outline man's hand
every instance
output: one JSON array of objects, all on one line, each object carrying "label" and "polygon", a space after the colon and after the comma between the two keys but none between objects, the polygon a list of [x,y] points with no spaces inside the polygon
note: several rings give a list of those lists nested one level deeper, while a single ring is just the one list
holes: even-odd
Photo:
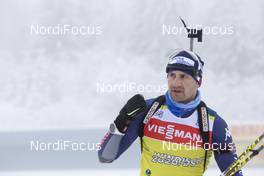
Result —
[{"label": "man's hand", "polygon": [[128,100],[128,101],[123,108],[122,108],[114,122],[117,128],[121,133],[125,133],[130,124],[138,114],[146,110],[146,103],[143,96],[139,94],[137,94]]}]

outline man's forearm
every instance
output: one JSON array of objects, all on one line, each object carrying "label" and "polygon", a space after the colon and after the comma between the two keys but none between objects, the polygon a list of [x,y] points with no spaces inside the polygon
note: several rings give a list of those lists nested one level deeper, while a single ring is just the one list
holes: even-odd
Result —
[{"label": "man's forearm", "polygon": [[[235,153],[229,152],[228,153],[224,153],[220,154],[221,153],[215,153],[215,159],[217,163],[219,168],[220,168],[221,172],[225,171],[232,163],[236,160],[237,156]],[[242,171],[240,170],[238,170],[236,174],[233,176],[243,176]]]},{"label": "man's forearm", "polygon": [[102,142],[101,143],[101,148],[98,153],[99,161],[103,163],[108,163],[112,162],[118,157],[119,149],[119,148],[123,135],[113,134],[112,135],[109,131],[105,136]]}]

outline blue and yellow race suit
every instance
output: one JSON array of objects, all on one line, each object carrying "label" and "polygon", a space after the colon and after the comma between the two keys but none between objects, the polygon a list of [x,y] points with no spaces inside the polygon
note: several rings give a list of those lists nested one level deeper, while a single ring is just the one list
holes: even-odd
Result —
[{"label": "blue and yellow race suit", "polygon": [[[205,151],[199,129],[198,120],[198,114],[196,108],[186,117],[177,117],[172,109],[173,107],[166,96],[166,101],[155,113],[144,127],[144,135],[142,138],[142,146],[141,163],[140,176],[202,176],[209,163],[209,161],[213,153],[216,161],[221,171],[224,171],[230,164],[234,162],[237,156],[235,150],[232,138],[226,122],[214,111],[208,107],[209,129],[209,143],[208,148],[211,147],[208,151],[205,159]],[[139,136],[139,128],[145,117],[144,113],[140,113],[132,122],[126,133],[122,135],[107,133],[101,145],[101,149],[99,152],[99,159],[103,162],[111,162],[118,158]],[[219,148],[223,149],[225,147],[232,150],[225,152],[220,152]],[[151,99],[146,101],[148,107],[150,107],[154,99]],[[235,176],[242,176],[242,172],[240,171],[235,174]],[[206,166],[204,169],[204,163],[206,159]]]}]

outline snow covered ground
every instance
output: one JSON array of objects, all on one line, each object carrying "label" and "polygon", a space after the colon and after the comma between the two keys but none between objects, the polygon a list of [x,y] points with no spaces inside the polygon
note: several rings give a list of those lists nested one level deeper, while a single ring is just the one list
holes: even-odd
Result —
[{"label": "snow covered ground", "polygon": [[[137,170],[119,170],[121,171],[113,170],[102,170],[104,171],[94,170],[91,171],[87,170],[60,170],[58,171],[29,171],[9,172],[0,172],[0,175],[7,176],[48,176],[72,176],[76,175],[81,176],[125,176],[135,176],[139,175],[139,171]],[[253,169],[252,168],[248,169],[243,169],[244,175],[245,176],[263,176],[264,172],[264,169],[257,168]],[[205,174],[204,176],[219,176],[220,172],[215,169],[209,169]]]}]

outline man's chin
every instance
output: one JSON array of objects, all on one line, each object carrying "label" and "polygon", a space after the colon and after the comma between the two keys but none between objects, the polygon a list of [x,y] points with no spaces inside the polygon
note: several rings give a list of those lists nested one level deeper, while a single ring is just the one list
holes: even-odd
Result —
[{"label": "man's chin", "polygon": [[184,101],[184,97],[183,96],[178,94],[179,93],[174,93],[171,95],[173,99],[175,102],[179,102],[179,103]]}]

